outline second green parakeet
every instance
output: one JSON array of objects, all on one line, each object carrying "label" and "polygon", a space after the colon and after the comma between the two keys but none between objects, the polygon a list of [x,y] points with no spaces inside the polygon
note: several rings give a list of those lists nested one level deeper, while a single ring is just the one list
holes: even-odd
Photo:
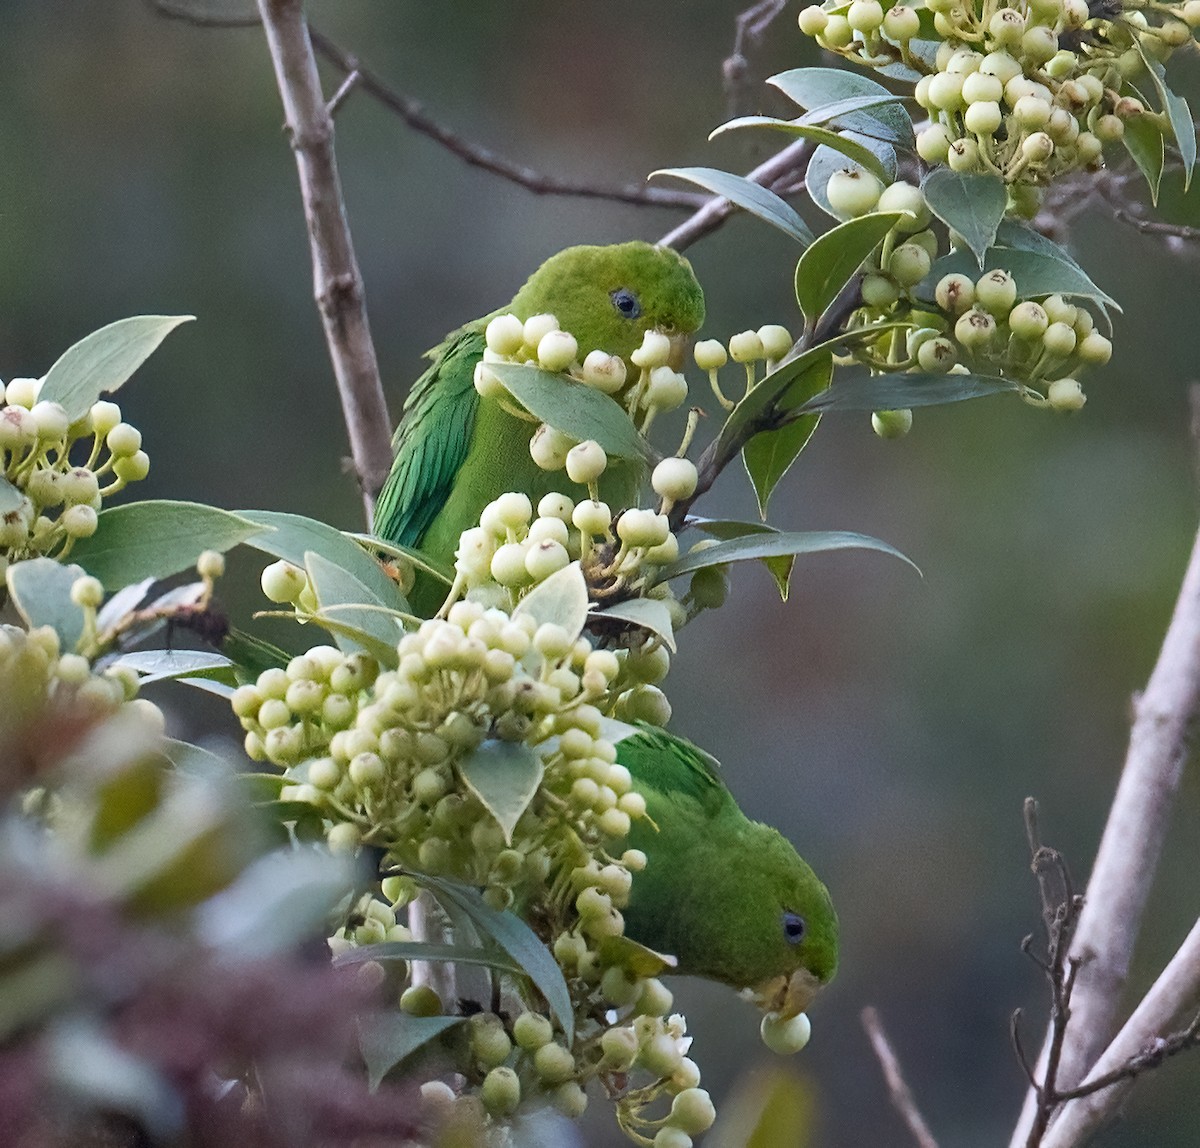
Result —
[{"label": "second green parakeet", "polygon": [[[382,539],[417,549],[444,566],[451,567],[461,532],[477,524],[484,507],[507,490],[527,493],[535,505],[544,493],[566,489],[566,475],[539,470],[528,448],[536,424],[517,418],[492,399],[481,398],[474,386],[474,371],[485,350],[485,330],[491,314],[462,326],[429,353],[432,364],[412,387],[393,441],[395,459],[376,506],[374,533]],[[549,312],[577,339],[580,358],[598,348],[628,360],[650,329],[681,340],[699,328],[704,318],[704,296],[687,260],[671,250],[639,241],[610,246],[579,246],[566,249],[544,262],[506,307],[493,314],[512,313],[522,320]],[[634,503],[643,474],[637,464],[613,462],[601,479],[601,496],[615,508]],[[438,587],[417,583],[413,605],[422,613],[436,607]]]},{"label": "second green parakeet", "polygon": [[790,1018],[805,1010],[817,991],[835,975],[838,958],[838,922],[827,888],[779,831],[745,817],[720,775],[716,761],[693,744],[651,726],[639,726],[637,732],[616,742],[617,760],[629,770],[636,790],[645,797],[649,821],[636,822],[626,842],[647,855],[646,868],[634,876],[629,904],[624,911],[626,936],[650,948],[678,958],[677,973],[709,978],[751,993],[762,1009]]}]

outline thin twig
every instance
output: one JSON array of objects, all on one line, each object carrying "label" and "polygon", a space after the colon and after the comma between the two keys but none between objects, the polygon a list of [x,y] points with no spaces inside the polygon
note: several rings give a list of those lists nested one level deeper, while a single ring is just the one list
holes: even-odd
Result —
[{"label": "thin twig", "polygon": [[365,306],[364,291],[348,227],[333,146],[333,128],[323,94],[300,0],[257,0],[284,107],[288,136],[295,156],[309,234],[315,296],[320,312],[350,441],[353,462],[361,487],[369,523],[375,496],[390,468],[389,420]]},{"label": "thin twig", "polygon": [[1194,1008],[1200,992],[1200,922],[1196,924],[1166,968],[1077,1089],[1065,1090],[1063,1095],[1085,1095],[1066,1104],[1042,1141],[1042,1148],[1079,1148],[1118,1111],[1137,1074],[1158,1065],[1167,1056],[1196,1046],[1200,1018],[1174,1036],[1161,1037],[1187,1011]]},{"label": "thin twig", "polygon": [[901,1117],[919,1148],[938,1148],[937,1142],[924,1120],[905,1080],[897,1057],[888,1039],[876,1010],[872,1007],[866,1007],[860,1014],[861,1020],[883,1072],[892,1104]]},{"label": "thin twig", "polygon": [[639,184],[607,185],[585,180],[571,180],[543,173],[512,161],[460,135],[430,116],[419,102],[395,89],[380,76],[314,28],[309,31],[316,52],[346,75],[357,73],[359,87],[398,116],[411,128],[433,140],[465,162],[515,183],[538,195],[557,195],[602,199],[644,205],[694,209],[707,199],[702,194],[645,186]]},{"label": "thin twig", "polygon": [[[1080,1084],[1111,1034],[1143,914],[1161,852],[1186,756],[1189,731],[1200,707],[1200,534],[1195,541],[1168,631],[1144,693],[1135,702],[1135,717],[1125,764],[1096,858],[1071,951],[1083,962],[1072,1004],[1073,1019],[1063,1047],[1058,1083],[1065,1090]],[[1030,1091],[1010,1142],[1010,1148],[1026,1145],[1039,1099]],[[1050,1036],[1038,1062],[1045,1070]],[[1193,388],[1193,405],[1200,392]]]}]

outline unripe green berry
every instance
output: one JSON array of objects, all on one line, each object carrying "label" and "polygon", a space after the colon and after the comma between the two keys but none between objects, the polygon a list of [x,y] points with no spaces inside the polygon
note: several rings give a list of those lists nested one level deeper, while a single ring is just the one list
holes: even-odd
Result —
[{"label": "unripe green berry", "polygon": [[558,330],[559,326],[557,318],[550,314],[538,314],[525,320],[522,334],[524,346],[534,350],[538,347],[543,337],[551,331]]},{"label": "unripe green berry", "polygon": [[1063,322],[1052,322],[1047,328],[1042,338],[1046,351],[1052,355],[1065,358],[1075,350],[1077,339],[1074,329]]},{"label": "unripe green berry", "polygon": [[[830,176],[826,186],[826,194],[829,204],[835,215],[844,218],[855,218],[871,212],[875,207],[883,190],[883,185],[874,175],[860,168],[836,169]],[[731,341],[730,350],[735,361],[748,361],[739,357]]]},{"label": "unripe green berry", "polygon": [[803,1049],[811,1038],[811,1024],[805,1012],[790,1018],[784,1018],[776,1013],[767,1013],[762,1019],[760,1026],[760,1033],[764,1044],[772,1051],[780,1055],[791,1055]]},{"label": "unripe green berry", "polygon": [[716,1117],[715,1107],[707,1091],[699,1088],[690,1088],[678,1093],[673,1099],[669,1119],[670,1124],[693,1136],[708,1130],[714,1122]]},{"label": "unripe green berry", "polygon": [[631,360],[639,368],[651,370],[657,367],[666,366],[670,361],[672,350],[669,337],[657,330],[649,330],[644,333],[641,346],[632,353]]},{"label": "unripe green berry", "polygon": [[485,328],[485,338],[488,349],[499,355],[507,357],[515,355],[524,344],[524,325],[515,315],[505,314],[492,319]]},{"label": "unripe green berry", "polygon": [[908,434],[912,426],[913,417],[911,409],[898,409],[872,412],[871,422],[874,433],[880,438],[891,439],[903,437]]},{"label": "unripe green berry", "polygon": [[625,385],[627,372],[624,359],[617,355],[612,355],[600,350],[593,350],[585,357],[582,367],[583,380],[588,385],[607,394],[615,394]]},{"label": "unripe green berry", "polygon": [[1086,402],[1086,398],[1078,381],[1071,378],[1065,378],[1051,382],[1047,391],[1047,398],[1050,404],[1054,409],[1064,412],[1075,412],[1083,408]]},{"label": "unripe green berry", "polygon": [[547,332],[537,344],[537,356],[539,365],[547,371],[558,372],[564,371],[575,361],[578,351],[577,341],[570,333],[559,330]]},{"label": "unripe green berry", "polygon": [[920,34],[920,20],[918,12],[914,9],[904,4],[896,4],[884,15],[882,28],[885,35],[890,39],[898,43],[906,43]]}]

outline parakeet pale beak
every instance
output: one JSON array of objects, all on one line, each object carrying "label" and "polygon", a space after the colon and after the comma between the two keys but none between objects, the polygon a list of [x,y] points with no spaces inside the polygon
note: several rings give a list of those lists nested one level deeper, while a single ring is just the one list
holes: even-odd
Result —
[{"label": "parakeet pale beak", "polygon": [[668,364],[672,369],[678,372],[682,371],[684,365],[686,352],[690,341],[690,335],[676,333],[668,335],[671,348]]},{"label": "parakeet pale beak", "polygon": [[808,969],[801,968],[794,971],[790,976],[782,975],[771,978],[750,990],[747,994],[761,1010],[778,1014],[782,1019],[789,1019],[807,1010],[822,986],[822,982]]}]

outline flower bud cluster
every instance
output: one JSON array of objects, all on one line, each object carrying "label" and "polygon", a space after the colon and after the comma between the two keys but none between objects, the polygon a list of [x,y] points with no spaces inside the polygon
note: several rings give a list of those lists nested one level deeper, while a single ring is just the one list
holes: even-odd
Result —
[{"label": "flower bud cluster", "polygon": [[75,539],[94,534],[102,499],[147,476],[150,464],[137,429],[121,420],[121,411],[115,402],[97,401],[83,417],[72,423],[60,403],[39,400],[43,380],[16,378],[0,389],[0,474],[16,491],[0,508],[0,562],[36,556],[65,557]]},{"label": "flower bud cluster", "polygon": [[[1145,71],[1143,54],[1159,61],[1192,40],[1192,30],[1200,24],[1200,5],[1194,1],[1148,6],[1127,0],[1094,13],[1086,0],[1020,0],[1011,4],[966,4],[959,0],[931,0],[923,6],[896,4],[886,8],[877,0],[856,0],[848,6],[811,6],[800,12],[799,27],[826,48],[870,69],[905,64],[916,78],[914,97],[930,118],[917,138],[917,151],[926,164],[947,166],[958,172],[997,172],[1010,186],[1010,207],[1026,216],[1036,213],[1042,187],[1068,172],[1099,164],[1104,146],[1121,139],[1126,121],[1147,111],[1138,98],[1121,92],[1126,83]],[[932,32],[939,42],[935,57],[915,49],[914,41],[929,41]]]}]

